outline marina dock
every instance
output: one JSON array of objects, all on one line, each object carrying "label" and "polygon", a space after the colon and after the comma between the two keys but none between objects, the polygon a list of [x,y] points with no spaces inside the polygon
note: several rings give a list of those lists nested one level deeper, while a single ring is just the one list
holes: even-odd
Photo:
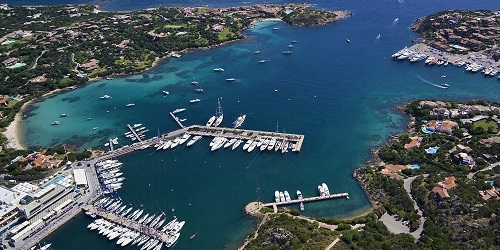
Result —
[{"label": "marina dock", "polygon": [[[172,140],[186,133],[193,135],[197,135],[211,137],[221,136],[230,139],[235,138],[245,140],[255,139],[259,137],[269,138],[273,137],[279,140],[285,140],[296,144],[292,151],[293,152],[300,152],[304,139],[304,135],[285,133],[263,131],[240,129],[217,127],[209,127],[197,125],[191,125],[193,126],[186,127],[155,137],[145,140],[141,140],[138,142],[118,148],[113,151],[109,151],[107,154],[94,158],[95,161],[101,161],[114,158],[126,154],[133,152],[137,150],[142,150],[152,146],[162,141],[168,140]],[[130,128],[130,125],[126,125]]]},{"label": "marina dock", "polygon": [[149,236],[149,237],[157,239],[163,242],[167,242],[168,239],[172,236],[159,230],[148,227],[131,219],[119,216],[111,212],[107,211],[102,211],[97,208],[91,204],[89,204],[82,209],[85,211],[94,214],[107,220],[108,221],[133,230]]},{"label": "marina dock", "polygon": [[132,133],[134,135],[137,140],[141,142],[142,140],[140,137],[131,125],[127,124],[127,126]]},{"label": "marina dock", "polygon": [[245,210],[247,214],[252,214],[256,211],[260,210],[260,208],[265,207],[272,207],[275,213],[278,211],[278,206],[286,206],[301,203],[314,202],[318,201],[334,199],[339,198],[349,198],[349,194],[347,193],[337,193],[339,194],[335,194],[320,196],[316,196],[299,199],[289,200],[290,201],[276,202],[265,203],[259,202],[253,202],[249,204],[245,207]]},{"label": "marina dock", "polygon": [[170,116],[175,120],[173,121],[177,121],[176,122],[181,128],[185,128],[185,126],[181,123],[180,119],[176,116],[175,115],[173,112],[169,112]]}]

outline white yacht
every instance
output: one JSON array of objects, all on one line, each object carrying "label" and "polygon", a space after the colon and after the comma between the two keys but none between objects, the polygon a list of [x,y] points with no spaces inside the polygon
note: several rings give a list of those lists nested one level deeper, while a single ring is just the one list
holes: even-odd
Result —
[{"label": "white yacht", "polygon": [[224,144],[224,148],[227,148],[233,145],[237,140],[238,139],[234,138],[228,141],[228,142]]},{"label": "white yacht", "polygon": [[226,81],[231,82],[231,81],[235,81],[237,79],[233,78],[226,78]]},{"label": "white yacht", "polygon": [[318,188],[319,193],[321,197],[324,197],[325,195],[324,189],[323,189],[322,185],[319,185]]},{"label": "white yacht", "polygon": [[136,105],[133,103],[129,103],[125,106],[128,107],[132,107]]},{"label": "white yacht", "polygon": [[218,97],[218,107],[216,113],[216,119],[214,123],[213,124],[214,127],[217,127],[222,123],[223,119],[223,114],[220,102],[220,100]]},{"label": "white yacht", "polygon": [[201,136],[194,136],[187,144],[187,146],[191,146],[193,145],[203,137]]},{"label": "white yacht", "polygon": [[202,101],[200,99],[196,98],[197,99],[193,99],[189,101],[190,103],[194,103]]},{"label": "white yacht", "polygon": [[280,202],[285,202],[285,200],[286,202],[285,197],[283,192],[279,192],[280,200]]},{"label": "white yacht", "polygon": [[303,199],[303,198],[302,194],[300,190],[297,190],[296,195],[297,193],[297,197],[299,200]]},{"label": "white yacht", "polygon": [[256,147],[258,142],[257,141],[253,141],[249,146],[247,150],[248,152],[252,152],[255,148]]},{"label": "white yacht", "polygon": [[179,145],[180,138],[178,137],[176,138],[175,138],[170,147],[171,148],[173,149],[174,148]]},{"label": "white yacht", "polygon": [[166,142],[162,145],[162,149],[165,150],[170,148],[173,142],[170,140]]},{"label": "white yacht", "polygon": [[251,139],[247,140],[243,147],[244,152],[245,151],[248,150],[249,146],[254,142],[252,141],[254,140]]},{"label": "white yacht", "polygon": [[179,140],[179,145],[180,145],[187,141],[191,136],[190,134],[185,133]]},{"label": "white yacht", "polygon": [[239,145],[244,141],[240,139],[239,139],[233,144],[232,149],[232,150],[237,149],[235,148],[239,147]]},{"label": "white yacht", "polygon": [[227,138],[221,137],[220,138],[216,143],[215,142],[211,148],[211,151],[214,151],[220,149],[228,140]]},{"label": "white yacht", "polygon": [[224,69],[222,68],[214,68],[214,71],[217,72],[224,72]]},{"label": "white yacht", "polygon": [[177,233],[174,235],[170,238],[169,238],[165,244],[165,247],[169,248],[174,245],[177,241],[180,235],[180,233]]},{"label": "white yacht", "polygon": [[169,95],[169,92],[167,90],[163,90],[162,93],[165,95]]},{"label": "white yacht", "polygon": [[325,183],[322,183],[322,186],[325,196],[329,196],[330,194],[328,187]]},{"label": "white yacht", "polygon": [[246,115],[242,115],[240,116],[232,123],[232,127],[235,128],[236,128],[240,127],[245,120],[246,119]]},{"label": "white yacht", "polygon": [[213,117],[210,117],[206,124],[206,127],[208,127],[212,126],[216,119],[216,116],[211,116]]},{"label": "white yacht", "polygon": [[280,202],[280,195],[278,190],[276,190],[275,193],[275,202]]},{"label": "white yacht", "polygon": [[171,112],[174,114],[182,112],[186,110],[185,108],[179,108],[181,109],[176,109],[173,111]]},{"label": "white yacht", "polygon": [[100,97],[100,99],[105,100],[110,98],[112,97],[106,94],[105,95]]},{"label": "white yacht", "polygon": [[275,147],[275,152],[276,152],[281,149],[281,148],[282,141],[281,140],[277,140]]},{"label": "white yacht", "polygon": [[291,198],[288,192],[289,191],[284,191],[285,201],[289,202],[290,200],[291,202]]},{"label": "white yacht", "polygon": [[273,149],[275,146],[276,142],[276,138],[273,137],[268,144],[267,148],[269,151]]},{"label": "white yacht", "polygon": [[304,211],[305,209],[303,202],[300,202],[299,209],[300,207],[300,211]]}]

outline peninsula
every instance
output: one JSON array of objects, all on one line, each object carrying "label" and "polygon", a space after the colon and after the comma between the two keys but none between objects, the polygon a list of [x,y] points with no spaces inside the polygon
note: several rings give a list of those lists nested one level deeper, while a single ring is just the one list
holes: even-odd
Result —
[{"label": "peninsula", "polygon": [[309,218],[301,215],[299,210],[282,209],[275,211],[266,207],[254,208],[250,214],[263,219],[254,236],[249,237],[243,248],[250,249],[274,249],[278,248],[311,249],[380,249],[396,246],[403,249],[491,249],[496,247],[499,229],[498,216],[500,212],[500,168],[494,168],[500,164],[500,104],[483,101],[466,102],[418,100],[399,108],[410,116],[407,133],[393,136],[386,145],[373,151],[375,162],[355,170],[353,176],[361,183],[371,202],[373,209],[366,214],[353,219],[319,218]]}]

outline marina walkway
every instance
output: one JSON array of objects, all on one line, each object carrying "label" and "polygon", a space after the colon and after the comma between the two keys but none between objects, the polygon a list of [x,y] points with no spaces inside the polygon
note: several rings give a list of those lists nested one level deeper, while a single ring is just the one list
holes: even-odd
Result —
[{"label": "marina walkway", "polygon": [[169,112],[169,113],[174,120],[181,128],[185,128],[185,126],[181,123],[180,119],[176,116],[175,115],[173,112]]},{"label": "marina walkway", "polygon": [[290,205],[299,203],[304,202],[302,203],[311,202],[324,200],[347,197],[348,199],[349,194],[347,193],[340,193],[338,194],[333,194],[325,196],[317,196],[300,199],[296,199],[288,201],[280,202],[262,203],[261,206],[266,207],[274,207],[286,205]]},{"label": "marina walkway", "polygon": [[129,127],[130,132],[132,132],[135,137],[138,141],[142,141],[142,139],[140,137],[131,125],[127,124],[128,129]]},{"label": "marina walkway", "polygon": [[292,152],[300,152],[304,139],[304,135],[263,131],[239,129],[219,127],[209,127],[197,125],[193,125],[188,127],[183,128],[155,137],[118,148],[113,151],[106,152],[107,154],[93,158],[96,162],[110,159],[139,150],[145,149],[163,141],[172,140],[186,133],[193,135],[199,135],[209,137],[221,136],[230,139],[234,138],[239,139],[247,140],[259,138],[271,138],[273,137],[279,140],[285,140],[292,143],[295,143],[295,147],[292,150]]},{"label": "marina walkway", "polygon": [[163,241],[161,242],[166,242],[172,236],[168,234],[153,228],[151,228],[128,218],[119,216],[111,212],[106,211],[102,211],[93,206],[94,205],[89,204],[82,209],[85,211],[94,214],[113,223],[126,227],[142,234],[149,235],[147,236]]}]

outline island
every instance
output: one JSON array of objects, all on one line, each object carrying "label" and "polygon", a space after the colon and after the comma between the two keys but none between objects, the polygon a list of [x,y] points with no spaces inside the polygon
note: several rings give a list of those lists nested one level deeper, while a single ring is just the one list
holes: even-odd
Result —
[{"label": "island", "polygon": [[418,100],[397,108],[410,116],[407,133],[392,136],[385,146],[373,150],[373,160],[367,165],[354,170],[353,176],[361,183],[373,207],[362,215],[352,218],[318,218],[302,216],[299,210],[283,208],[276,212],[266,207],[260,207],[250,204],[246,209],[247,213],[262,220],[253,235],[249,236],[242,248],[251,249],[381,249],[388,248],[417,249],[494,249],[498,244],[500,201],[500,168],[496,167],[500,164],[500,104],[486,101],[473,101],[467,102],[428,100]]},{"label": "island", "polygon": [[417,44],[409,48],[406,48],[392,56],[394,58],[402,60],[408,59],[412,62],[414,62],[426,59],[426,64],[433,65],[442,65],[446,66],[449,63],[460,67],[465,65],[467,71],[472,72],[482,71],[485,76],[495,76],[500,70],[500,51],[498,47],[500,41],[498,13],[486,10],[471,11],[455,10],[450,10],[437,13],[417,19],[411,28],[421,36]]}]

